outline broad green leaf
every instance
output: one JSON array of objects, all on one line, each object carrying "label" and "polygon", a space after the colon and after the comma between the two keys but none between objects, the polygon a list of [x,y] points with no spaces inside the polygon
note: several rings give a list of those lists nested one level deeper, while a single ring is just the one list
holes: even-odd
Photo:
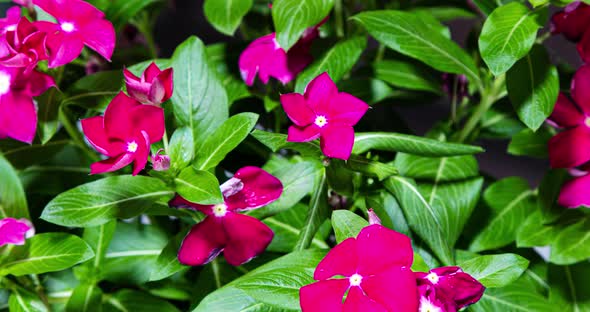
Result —
[{"label": "broad green leaf", "polygon": [[279,45],[287,52],[300,38],[303,33],[307,28],[315,26],[321,22],[330,12],[335,0],[277,0],[273,2],[272,13],[273,20],[276,32],[276,37]]},{"label": "broad green leaf", "polygon": [[337,243],[339,243],[348,238],[355,238],[361,230],[369,224],[368,221],[359,216],[354,213],[347,210],[337,210],[332,213],[332,217],[331,219],[335,234]]},{"label": "broad green leaf", "polygon": [[242,52],[241,48],[237,49],[234,45],[222,43],[215,44],[210,44],[206,46],[206,52],[210,66],[215,68],[215,70],[222,83],[225,88],[228,98],[229,107],[236,101],[240,99],[252,96],[247,86],[241,78],[236,65],[238,62],[241,51]]},{"label": "broad green leaf", "polygon": [[550,287],[549,300],[556,306],[560,307],[559,311],[568,312],[585,312],[590,311],[590,290],[588,287],[587,282],[590,277],[590,265],[588,261],[577,264],[568,266],[560,266],[550,265],[548,274]]},{"label": "broad green leaf", "polygon": [[253,113],[242,113],[231,117],[227,120],[209,137],[205,141],[200,149],[196,153],[194,167],[200,170],[206,170],[215,167],[224,159],[226,155],[239,145],[248,135],[254,127],[258,119],[258,115]]},{"label": "broad green leaf", "polygon": [[366,204],[367,208],[372,208],[379,217],[383,226],[384,226],[411,237],[410,229],[399,204],[395,198],[390,192],[383,190],[366,198]]},{"label": "broad green leaf", "polygon": [[497,76],[507,72],[517,61],[525,56],[533,46],[539,26],[536,21],[531,11],[524,5],[517,2],[513,2],[495,9],[486,20],[479,38],[479,49],[483,59],[493,74]]},{"label": "broad green leaf", "polygon": [[9,217],[16,218],[30,218],[29,215],[26,196],[23,189],[21,182],[15,170],[2,154],[0,152],[0,181],[2,181],[0,184],[0,218],[5,218]]},{"label": "broad green leaf", "polygon": [[305,223],[301,230],[298,242],[295,247],[295,250],[302,250],[308,248],[321,225],[322,225],[324,221],[330,217],[331,209],[328,203],[328,190],[326,174],[324,169],[318,171],[315,178],[314,189],[310,202]]},{"label": "broad green leaf", "polygon": [[480,301],[468,308],[475,312],[494,312],[498,311],[507,312],[549,312],[560,311],[559,307],[550,304],[546,297],[532,290],[529,284],[521,281],[517,281],[507,286],[500,288],[494,288],[486,289],[483,296]]},{"label": "broad green leaf", "polygon": [[195,203],[206,204],[218,204],[223,202],[223,197],[221,193],[218,180],[214,175],[206,171],[196,170],[191,167],[186,167],[175,180],[177,193],[187,200]]},{"label": "broad green leaf", "polygon": [[106,17],[108,20],[112,22],[116,29],[120,30],[120,29],[140,12],[146,9],[150,5],[161,1],[159,0],[112,0],[108,6],[105,11]]},{"label": "broad green leaf", "polygon": [[551,1],[547,0],[529,0],[529,1],[534,8],[535,6],[535,8],[549,3]]},{"label": "broad green leaf", "polygon": [[[300,203],[291,208],[272,217],[264,219],[263,222],[271,228],[275,234],[271,243],[268,247],[266,251],[286,253],[291,252],[294,248],[298,240],[301,233],[301,229],[305,224],[308,208],[308,206]],[[311,248],[328,249],[330,248],[325,242],[322,231],[326,226],[330,227],[329,223],[325,222],[313,239],[311,244]]]},{"label": "broad green leaf", "polygon": [[554,135],[544,127],[535,132],[530,129],[526,129],[513,136],[508,148],[508,153],[513,155],[522,156],[526,156],[538,158],[544,158],[548,156],[548,151],[547,147],[549,139]]},{"label": "broad green leaf", "polygon": [[[361,156],[351,155],[347,161],[342,162],[343,166],[352,171],[363,173],[367,175],[376,177],[380,180],[382,180],[396,174],[398,174],[398,170],[394,167],[388,164],[373,160],[365,158]],[[336,160],[332,158],[331,163],[333,164]]]},{"label": "broad green leaf", "polygon": [[481,132],[480,136],[484,138],[502,138],[509,139],[526,128],[513,114],[492,108],[486,112],[482,118],[481,128]]},{"label": "broad green leaf", "polygon": [[251,135],[274,152],[277,152],[281,149],[291,149],[295,150],[299,152],[304,156],[316,156],[318,157],[322,155],[319,145],[316,141],[298,143],[292,142],[287,142],[287,135],[278,133],[269,132],[258,130],[254,130]]},{"label": "broad green leaf", "polygon": [[63,96],[61,92],[55,88],[52,88],[44,93],[40,96],[35,98],[38,108],[37,117],[38,119],[37,134],[42,144],[49,142],[57,132],[59,124],[58,118],[59,114],[59,106]]},{"label": "broad green leaf", "polygon": [[195,150],[194,149],[194,142],[192,132],[189,127],[182,127],[175,130],[170,140],[169,147],[170,165],[172,170],[179,171],[183,169],[189,165],[194,157]]},{"label": "broad green leaf", "polygon": [[97,226],[118,218],[126,219],[139,215],[157,201],[167,201],[175,193],[161,181],[152,177],[123,175],[110,177],[76,187],[59,195],[48,203],[41,216],[42,219],[59,225],[81,227]]},{"label": "broad green leaf", "polygon": [[479,171],[477,160],[472,156],[462,156],[435,158],[433,157],[423,157],[402,153],[398,153],[393,164],[399,171],[400,175],[416,179],[422,179],[426,180],[444,182],[462,180],[477,176]]},{"label": "broad green leaf", "polygon": [[83,238],[94,251],[94,257],[93,261],[85,263],[90,269],[94,271],[96,275],[100,275],[100,273],[106,252],[107,249],[113,237],[116,227],[116,221],[114,220],[107,223],[94,227],[89,227],[85,228]]},{"label": "broad green leaf", "polygon": [[484,200],[487,206],[491,208],[491,215],[488,223],[485,227],[474,239],[470,246],[470,250],[476,252],[492,249],[504,246],[515,241],[518,230],[525,221],[528,215],[537,208],[537,203],[532,190],[530,190],[527,180],[517,177],[510,177],[501,180],[489,186],[484,193]]},{"label": "broad green leaf", "polygon": [[536,211],[529,215],[518,231],[516,243],[517,243],[517,247],[523,247],[546,246],[552,243],[562,229],[562,226],[547,225],[543,224],[543,217],[541,211]]},{"label": "broad green leaf", "polygon": [[419,235],[443,263],[449,265],[454,262],[450,244],[445,236],[445,230],[437,212],[430,205],[421,194],[413,181],[402,177],[393,176],[385,181],[385,187],[394,194],[401,206],[408,222],[413,231]]},{"label": "broad green leaf", "polygon": [[119,291],[107,299],[103,306],[103,311],[108,312],[134,311],[151,312],[177,312],[179,311],[174,305],[167,301],[159,298],[154,297],[143,292],[133,290],[125,289]]},{"label": "broad green leaf", "polygon": [[552,169],[547,172],[540,183],[538,191],[538,200],[544,223],[549,223],[559,218],[563,212],[563,208],[557,205],[557,201],[563,184],[570,176],[566,169]]},{"label": "broad green leaf", "polygon": [[483,284],[486,288],[497,288],[506,286],[518,279],[528,267],[529,263],[527,259],[515,254],[500,254],[496,255],[486,255],[477,257],[459,264],[462,269]]},{"label": "broad green leaf", "polygon": [[82,284],[74,289],[70,298],[67,303],[66,308],[66,312],[98,312],[102,311],[102,291],[97,285],[89,284]]},{"label": "broad green leaf", "polygon": [[586,217],[575,224],[563,229],[556,238],[552,245],[550,257],[550,262],[557,264],[564,265],[572,264],[590,258],[590,218]]},{"label": "broad green leaf", "polygon": [[19,287],[13,289],[8,302],[9,311],[14,312],[45,312],[49,311],[41,299],[35,294],[29,291]]},{"label": "broad green leaf", "polygon": [[172,66],[174,70],[175,82],[173,95],[171,99],[175,117],[179,127],[185,126],[192,130],[195,150],[198,151],[207,138],[214,134],[216,130],[228,117],[228,102],[226,93],[214,70],[208,62],[203,43],[197,37],[190,37],[176,49],[172,57]]},{"label": "broad green leaf", "polygon": [[299,93],[303,93],[306,87],[311,81],[322,73],[327,72],[333,81],[337,82],[346,74],[350,71],[357,62],[359,58],[366,46],[367,41],[366,37],[355,37],[339,42],[322,56],[322,58],[315,62],[298,75],[298,76],[295,88],[295,92]]},{"label": "broad green leaf", "polygon": [[94,254],[91,248],[80,238],[76,236],[64,233],[45,233],[38,234],[26,240],[26,244],[22,246],[14,246],[10,256],[0,263],[0,275],[4,275],[11,274],[17,276],[32,274],[39,274],[48,272],[59,271],[70,267],[78,263],[83,262],[93,257]]},{"label": "broad green leaf", "polygon": [[[0,149],[5,157],[12,165],[16,169],[26,169],[31,166],[45,162],[56,155],[67,147],[72,145],[72,141],[68,139],[60,139],[51,141],[43,145],[39,144],[34,144],[30,145],[25,143],[14,141],[3,140],[0,144]],[[88,173],[90,169],[86,169]]]},{"label": "broad green leaf", "polygon": [[506,74],[506,84],[509,98],[521,121],[534,131],[538,129],[552,112],[558,97],[559,91],[559,79],[557,68],[552,64],[544,47],[540,45],[535,45],[530,52],[530,53],[516,63]]},{"label": "broad green leaf", "polygon": [[205,0],[203,9],[206,18],[213,26],[216,29],[225,35],[232,36],[240,24],[243,17],[245,16],[252,6],[252,0]]},{"label": "broad green leaf", "polygon": [[364,12],[351,17],[362,24],[374,38],[388,47],[400,53],[419,60],[440,71],[452,73],[464,74],[473,82],[479,82],[478,70],[472,58],[455,43],[441,34],[431,30],[429,26],[423,22],[419,16],[411,13],[398,11],[374,11],[370,12]]},{"label": "broad green leaf", "polygon": [[465,155],[478,153],[483,151],[482,147],[453,143],[449,143],[422,137],[397,133],[373,132],[369,133],[356,133],[353,154],[361,154],[370,150],[376,150],[407,153],[415,155],[432,157],[453,156]]},{"label": "broad green leaf", "polygon": [[373,66],[375,72],[376,78],[380,79],[394,86],[411,90],[426,91],[438,94],[442,92],[440,79],[435,78],[436,73],[422,65],[417,63],[398,60],[382,60],[374,63]]},{"label": "broad green leaf", "polygon": [[185,231],[181,231],[181,232],[171,239],[166,245],[158,256],[156,261],[156,265],[153,271],[151,272],[149,280],[154,281],[160,280],[170,276],[178,272],[188,268],[188,267],[181,264],[178,260],[178,252],[181,244],[183,240],[186,235]]},{"label": "broad green leaf", "polygon": [[353,196],[355,192],[355,173],[345,168],[345,162],[340,160],[330,160],[329,164],[326,168],[326,174],[328,186],[329,188],[338,194],[345,196]]},{"label": "broad green leaf", "polygon": [[422,10],[415,10],[411,12],[420,18],[424,24],[426,24],[432,31],[440,34],[446,38],[451,39],[451,34],[449,28],[441,23],[437,18],[433,16],[430,12]]}]

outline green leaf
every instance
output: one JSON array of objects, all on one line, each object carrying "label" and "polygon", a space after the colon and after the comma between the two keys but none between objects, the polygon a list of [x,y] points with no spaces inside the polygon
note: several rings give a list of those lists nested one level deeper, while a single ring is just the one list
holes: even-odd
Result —
[{"label": "green leaf", "polygon": [[134,311],[151,312],[177,312],[179,311],[174,305],[167,301],[154,297],[142,292],[134,290],[125,289],[119,291],[114,295],[109,297],[106,301],[103,307],[103,311],[108,312]]},{"label": "green leaf", "polygon": [[112,22],[116,29],[119,30],[140,12],[142,11],[150,5],[154,3],[160,2],[160,0],[112,0],[106,9],[105,13],[108,20]]},{"label": "green leaf", "polygon": [[411,237],[410,230],[401,208],[399,204],[393,195],[387,191],[383,190],[376,194],[374,194],[366,198],[366,204],[367,208],[372,208],[382,221],[382,225],[386,227]]},{"label": "green leaf", "polygon": [[385,187],[392,192],[399,202],[403,210],[410,227],[424,240],[437,256],[444,264],[450,264],[454,262],[451,246],[444,235],[445,231],[437,213],[424,198],[413,181],[401,177],[393,176],[385,181]]},{"label": "green leaf", "polygon": [[[275,234],[271,244],[267,247],[267,251],[286,253],[293,251],[301,233],[301,229],[305,224],[308,209],[308,205],[298,203],[297,205],[272,217],[264,219],[263,222],[271,228]],[[325,242],[322,231],[326,226],[330,227],[330,223],[325,222],[313,239],[311,245],[312,248],[327,249],[331,248]]]},{"label": "green leaf", "polygon": [[324,54],[321,59],[315,62],[298,75],[295,88],[295,92],[299,93],[303,93],[306,87],[311,81],[322,73],[327,72],[334,82],[338,82],[344,75],[350,71],[357,62],[367,44],[367,38],[364,36],[360,37],[353,37],[338,43]]},{"label": "green leaf", "polygon": [[411,13],[398,11],[374,11],[370,12],[364,12],[351,17],[362,24],[374,38],[388,47],[400,53],[419,60],[440,71],[452,73],[465,74],[472,82],[479,83],[478,69],[470,56],[455,43],[441,34],[434,31],[417,15]]},{"label": "green leaf", "polygon": [[557,205],[557,200],[561,191],[561,188],[563,184],[570,176],[566,169],[551,169],[544,176],[539,186],[538,193],[539,203],[543,218],[544,223],[548,223],[554,221],[560,217],[563,211],[563,208]]},{"label": "green leaf", "polygon": [[551,1],[547,0],[529,0],[529,1],[534,8],[535,6],[535,8],[549,3]]},{"label": "green leaf", "polygon": [[551,247],[550,262],[557,264],[564,265],[572,264],[590,258],[590,217],[586,217],[575,224],[563,229],[556,238]]},{"label": "green leaf", "polygon": [[59,108],[62,98],[62,93],[55,88],[52,88],[40,96],[35,98],[38,106],[38,110],[37,114],[38,120],[37,134],[42,144],[44,144],[51,140],[58,130],[59,123],[58,119],[59,113]]},{"label": "green leaf", "polygon": [[30,218],[28,210],[27,200],[20,180],[15,170],[9,162],[0,153],[0,181],[2,181],[0,184],[0,218],[5,218],[9,217],[16,218]]},{"label": "green leaf", "polygon": [[494,312],[498,311],[507,312],[546,312],[561,311],[558,307],[551,305],[543,295],[531,290],[531,286],[523,281],[517,281],[505,287],[499,288],[494,288],[486,289],[485,293],[478,303],[472,305],[469,309],[475,312]]},{"label": "green leaf", "polygon": [[94,257],[93,261],[85,263],[89,268],[95,272],[95,275],[99,276],[107,249],[112,239],[115,232],[116,226],[116,221],[114,220],[107,223],[94,227],[89,227],[85,228],[83,238],[89,245],[94,251]]},{"label": "green leaf", "polygon": [[369,133],[356,133],[353,154],[361,154],[370,150],[375,150],[397,152],[402,152],[416,155],[433,157],[466,155],[478,153],[483,151],[482,147],[453,143],[448,143],[422,137],[397,133],[373,132]]},{"label": "green leaf", "polygon": [[100,111],[104,110],[113,97],[118,94],[121,90],[123,79],[122,71],[118,70],[114,71],[104,71],[86,76],[78,80],[68,88],[63,96],[63,99],[61,109],[63,109],[67,106],[74,105],[86,108],[91,108]]},{"label": "green leaf", "polygon": [[207,171],[197,170],[191,167],[186,167],[175,180],[177,193],[187,200],[195,203],[206,204],[216,204],[223,203],[223,197],[221,193],[219,183],[216,177]]},{"label": "green leaf", "polygon": [[487,206],[491,208],[491,216],[487,225],[474,239],[470,246],[470,250],[476,252],[492,249],[504,246],[515,241],[518,230],[525,221],[527,216],[538,207],[536,201],[533,191],[529,189],[528,181],[518,177],[509,177],[501,180],[489,186],[484,193],[484,200]]},{"label": "green leaf", "polygon": [[70,298],[67,303],[66,308],[66,312],[98,312],[102,311],[102,291],[97,285],[89,284],[82,284],[74,289]]},{"label": "green leaf", "polygon": [[322,153],[319,146],[316,141],[297,143],[291,142],[287,142],[287,135],[278,133],[269,132],[258,130],[254,130],[251,135],[274,152],[277,152],[281,149],[291,149],[295,150],[299,152],[304,156],[315,156],[320,157]]},{"label": "green leaf", "polygon": [[[365,158],[361,156],[351,155],[347,161],[342,162],[343,166],[352,171],[363,173],[367,175],[376,177],[380,180],[383,180],[393,175],[398,174],[398,170],[394,167],[390,165],[377,161]],[[331,160],[332,164],[334,163],[335,159]]]},{"label": "green leaf", "polygon": [[522,275],[529,265],[529,261],[527,259],[515,254],[499,254],[497,255],[488,255],[480,256],[464,262],[460,263],[460,267],[466,272],[483,284],[486,288],[502,287],[506,286],[518,279]]},{"label": "green leaf", "polygon": [[506,84],[509,98],[521,121],[534,131],[538,129],[552,112],[558,97],[559,91],[559,79],[556,67],[552,65],[548,55],[542,45],[537,45],[532,48],[531,52],[519,61],[510,69],[506,75]]},{"label": "green leaf", "polygon": [[279,45],[287,52],[300,38],[303,33],[307,28],[315,26],[321,22],[330,12],[335,0],[277,0],[273,2],[272,13],[273,20],[276,32],[276,37]]},{"label": "green leaf", "polygon": [[523,247],[546,246],[551,244],[556,238],[559,233],[563,228],[560,226],[547,225],[543,224],[543,217],[541,211],[536,211],[529,215],[518,231],[517,236],[517,247]]},{"label": "green leaf", "polygon": [[9,298],[8,306],[10,312],[47,312],[48,310],[41,299],[35,294],[27,290],[20,288],[14,288],[12,293]]},{"label": "green leaf", "polygon": [[483,59],[493,74],[497,76],[506,72],[520,59],[526,55],[533,46],[539,26],[531,12],[525,5],[517,2],[513,2],[499,7],[492,12],[484,24],[479,40],[479,49]]},{"label": "green leaf", "polygon": [[362,229],[363,228],[369,225],[368,221],[359,216],[354,213],[347,210],[337,210],[332,213],[332,224],[335,233],[337,244],[348,238],[355,238]]},{"label": "green leaf", "polygon": [[440,79],[435,78],[435,73],[431,70],[422,65],[417,63],[398,60],[382,60],[374,63],[373,66],[375,72],[376,78],[380,79],[394,86],[411,90],[426,91],[438,94],[442,94]]},{"label": "green leaf", "polygon": [[167,201],[175,193],[161,181],[152,177],[123,175],[110,177],[76,187],[59,195],[49,202],[43,211],[41,218],[49,222],[64,226],[86,227],[100,225],[117,218],[127,219],[139,215],[157,201]]},{"label": "green leaf", "polygon": [[252,0],[206,0],[203,7],[205,16],[215,29],[224,34],[232,36],[240,24],[242,19],[248,12],[252,6]]},{"label": "green leaf", "polygon": [[498,5],[498,2],[494,0],[473,0],[473,3],[480,9],[483,14],[487,16],[491,14]]},{"label": "green leaf", "polygon": [[226,155],[239,145],[248,135],[254,127],[258,119],[258,115],[253,113],[242,113],[231,117],[222,124],[210,137],[206,139],[201,148],[196,152],[194,167],[200,170],[206,170],[215,167],[224,159]]},{"label": "green leaf", "polygon": [[479,172],[477,160],[472,156],[462,156],[435,158],[433,157],[423,157],[402,153],[398,153],[393,164],[399,171],[400,175],[416,179],[421,179],[433,181],[445,182],[461,180],[477,176]]},{"label": "green leaf", "polygon": [[172,57],[172,66],[174,70],[175,82],[173,95],[171,99],[175,117],[179,127],[185,126],[192,130],[195,150],[199,150],[208,137],[214,134],[216,130],[228,117],[228,101],[226,93],[212,66],[208,62],[203,43],[197,37],[190,37],[176,49]]},{"label": "green leaf", "polygon": [[324,221],[330,217],[331,209],[328,203],[328,189],[325,169],[321,169],[315,179],[314,190],[310,202],[306,221],[303,227],[302,227],[298,242],[295,247],[295,250],[302,250],[309,247],[320,226],[322,225]]},{"label": "green leaf", "polygon": [[514,136],[512,138],[508,147],[508,153],[513,155],[522,156],[526,156],[538,158],[546,158],[548,155],[547,145],[549,140],[553,135],[547,128],[542,128],[535,132],[530,129],[525,129]]},{"label": "green leaf", "polygon": [[38,274],[62,270],[89,259],[94,256],[92,249],[80,238],[76,236],[64,233],[43,233],[26,240],[26,244],[22,246],[14,246],[10,256],[0,264],[0,275],[4,275],[11,274],[17,276],[32,274]]},{"label": "green leaf", "polygon": [[152,281],[156,281],[161,280],[187,268],[187,266],[182,265],[178,260],[178,252],[181,244],[183,240],[186,235],[185,231],[182,231],[169,241],[159,255],[157,259],[155,269],[151,273],[149,280]]},{"label": "green leaf", "polygon": [[27,167],[45,162],[56,155],[67,147],[72,145],[72,141],[65,139],[51,141],[43,145],[39,144],[33,144],[31,145],[19,142],[6,140],[0,143],[0,148],[5,157],[12,165],[16,169],[27,169]]},{"label": "green leaf", "polygon": [[195,150],[193,137],[191,129],[187,127],[182,127],[175,130],[171,138],[169,145],[169,149],[170,163],[171,169],[177,172],[185,168],[190,164],[194,157]]},{"label": "green leaf", "polygon": [[549,300],[556,306],[560,307],[559,311],[568,312],[573,312],[590,311],[590,290],[587,286],[587,282],[590,277],[590,266],[587,260],[581,263],[569,266],[560,266],[550,265],[548,273],[550,289],[549,296]]}]

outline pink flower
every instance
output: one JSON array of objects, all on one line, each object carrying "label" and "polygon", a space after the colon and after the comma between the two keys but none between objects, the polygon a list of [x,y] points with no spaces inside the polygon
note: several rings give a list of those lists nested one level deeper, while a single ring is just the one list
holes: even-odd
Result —
[{"label": "pink flower", "polygon": [[166,155],[160,155],[160,154],[163,150],[164,149],[160,149],[151,157],[153,168],[156,171],[165,171],[169,169],[170,167],[170,156]]},{"label": "pink flower", "polygon": [[571,180],[567,182],[562,186],[558,200],[558,204],[562,206],[570,208],[574,208],[582,206],[586,206],[590,207],[590,192],[587,190],[590,190],[590,174],[586,174],[586,175],[575,177]]},{"label": "pink flower", "polygon": [[51,87],[55,85],[52,77],[34,70],[27,74],[23,73],[23,69],[11,67],[7,67],[0,65],[0,139],[8,137],[27,143],[32,143],[35,135],[37,124],[37,110],[32,97],[40,95]]},{"label": "pink flower", "polygon": [[0,36],[3,36],[6,32],[15,30],[20,18],[21,18],[21,8],[17,6],[13,6],[7,10],[6,17],[4,18],[0,18]]},{"label": "pink flower", "polygon": [[431,270],[427,273],[417,272],[415,274],[420,295],[420,311],[441,312],[455,312],[460,309],[476,302],[481,298],[485,290],[483,285],[468,274],[463,272],[460,267],[442,267]]},{"label": "pink flower", "polygon": [[48,57],[46,51],[46,33],[38,31],[38,30],[27,18],[23,17],[19,21],[15,30],[9,31],[5,34],[6,46],[6,51],[2,51],[2,56],[0,59],[0,64],[9,67],[22,67],[26,68],[25,72],[30,73],[36,66],[39,61],[46,60]]},{"label": "pink flower", "polygon": [[[577,49],[580,56],[585,63],[590,63],[590,30],[586,31],[584,35],[577,45]],[[590,23],[589,25],[589,30],[590,28]],[[590,15],[588,18],[590,19]]]},{"label": "pink flower", "polygon": [[336,86],[327,73],[323,73],[311,81],[306,88],[304,95],[293,93],[281,95],[281,103],[287,115],[296,124],[289,128],[287,142],[306,142],[320,138],[321,148],[325,156],[347,160],[350,156],[354,142],[354,132],[353,127],[366,112],[369,106],[359,99],[347,93],[339,92]]},{"label": "pink flower", "polygon": [[113,26],[109,21],[104,19],[104,13],[88,3],[81,0],[35,0],[32,2],[57,19],[57,23],[42,21],[36,23],[37,27],[48,34],[47,43],[50,54],[49,63],[49,67],[52,68],[64,65],[72,61],[80,55],[85,44],[109,61],[115,48],[115,31]]},{"label": "pink flower", "polygon": [[[418,294],[415,277],[410,268],[413,261],[413,251],[409,237],[379,225],[375,224],[363,228],[356,238],[348,238],[333,248],[318,265],[314,274],[314,279],[319,281],[300,288],[300,304],[303,312],[344,311],[379,311],[416,312],[418,308]],[[346,298],[343,304],[343,297],[348,290]]]},{"label": "pink flower", "polygon": [[590,6],[580,1],[576,1],[568,5],[564,10],[554,14],[551,19],[551,32],[554,34],[558,34],[562,33],[565,37],[572,41],[576,42],[580,40],[584,34],[590,27]]},{"label": "pink flower", "polygon": [[173,92],[173,69],[171,68],[161,71],[156,64],[152,62],[144,72],[140,79],[124,68],[124,74],[127,91],[129,95],[144,104],[159,106],[171,97]]},{"label": "pink flower", "polygon": [[571,95],[574,101],[573,103],[565,94],[560,94],[552,114],[548,119],[565,130],[552,137],[549,143],[549,156],[551,167],[556,168],[571,168],[584,164],[590,160],[590,66],[582,66],[575,74],[571,84]]},{"label": "pink flower", "polygon": [[0,220],[0,247],[1,247],[7,244],[20,245],[24,245],[25,239],[33,236],[35,231],[33,225],[26,219],[22,219],[18,220],[13,218],[5,218]]},{"label": "pink flower", "polygon": [[185,265],[204,265],[212,260],[223,251],[225,258],[229,264],[237,266],[247,262],[264,251],[272,240],[274,233],[270,228],[256,218],[238,213],[244,211],[255,209],[269,204],[279,198],[283,190],[282,183],[275,177],[258,167],[244,167],[236,172],[232,178],[220,186],[225,199],[224,204],[212,205],[201,205],[189,202],[179,195],[170,202],[170,206],[188,208],[198,210],[206,215],[205,219],[193,227],[184,239],[178,254],[178,260]]},{"label": "pink flower", "polygon": [[97,116],[81,120],[82,129],[90,144],[99,152],[109,157],[108,159],[91,164],[91,174],[95,174],[116,171],[134,162],[133,176],[137,174],[146,167],[150,150],[150,145],[161,140],[165,129],[163,108],[147,105],[143,105],[121,92],[111,101],[103,116]]}]

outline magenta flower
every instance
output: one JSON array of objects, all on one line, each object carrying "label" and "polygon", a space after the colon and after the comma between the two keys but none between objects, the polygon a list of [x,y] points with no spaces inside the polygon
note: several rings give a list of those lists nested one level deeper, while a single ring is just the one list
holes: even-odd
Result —
[{"label": "magenta flower", "polygon": [[8,244],[19,245],[24,245],[26,238],[32,237],[35,231],[33,225],[26,219],[5,218],[0,220],[0,247]]},{"label": "magenta flower", "polygon": [[39,61],[46,60],[48,57],[46,51],[46,33],[38,31],[38,30],[27,18],[23,17],[19,21],[15,30],[9,31],[5,34],[6,46],[6,51],[2,51],[2,56],[0,59],[0,64],[9,67],[22,67],[26,68],[25,73],[30,73],[36,66]]},{"label": "magenta flower", "polygon": [[552,114],[548,120],[565,129],[549,140],[549,156],[551,167],[556,168],[572,168],[583,164],[590,161],[590,66],[581,66],[574,76],[571,85],[571,95],[574,101],[570,101],[566,95],[560,94]]},{"label": "magenta flower", "polygon": [[141,78],[137,77],[125,68],[124,74],[127,91],[129,95],[144,104],[159,106],[171,97],[173,92],[173,69],[171,68],[161,71],[156,64],[152,62],[144,72]]},{"label": "magenta flower", "polygon": [[359,99],[347,93],[339,92],[336,86],[326,72],[313,79],[307,86],[304,95],[293,93],[281,95],[280,99],[284,110],[288,116],[295,124],[289,128],[287,142],[305,142],[314,140],[319,137],[322,151],[328,157],[337,158],[347,160],[350,156],[354,142],[354,131],[353,127],[370,107]]},{"label": "magenta flower", "polygon": [[3,36],[6,32],[15,30],[18,23],[21,17],[21,8],[17,6],[13,6],[7,10],[5,18],[0,18],[0,36]]},{"label": "magenta flower", "polygon": [[47,46],[49,50],[49,67],[52,68],[64,65],[72,61],[80,55],[85,45],[95,51],[109,61],[115,48],[115,31],[113,26],[109,21],[104,19],[104,13],[85,1],[79,0],[35,0],[32,2],[57,19],[57,23],[42,21],[36,23],[37,27],[48,34],[47,42]]},{"label": "magenta flower", "polygon": [[[303,312],[324,311],[383,311],[416,312],[418,308],[418,294],[415,277],[410,268],[413,261],[413,252],[410,239],[406,236],[377,224],[364,227],[356,238],[348,238],[333,248],[318,265],[314,274],[314,279],[319,281],[300,288],[300,304]],[[343,297],[348,292],[346,299],[343,304]]]},{"label": "magenta flower", "polygon": [[590,31],[586,31],[584,35],[580,41],[577,45],[577,49],[580,56],[585,63],[590,63]]},{"label": "magenta flower", "polygon": [[468,274],[463,272],[460,267],[441,267],[429,271],[428,273],[416,272],[415,274],[420,295],[420,311],[441,312],[455,312],[462,308],[477,302],[482,296],[485,290],[483,285]]},{"label": "magenta flower", "polygon": [[255,209],[266,205],[278,199],[282,193],[283,189],[282,183],[275,177],[258,167],[244,167],[237,171],[234,177],[222,184],[221,189],[225,199],[224,204],[212,205],[202,205],[189,202],[179,195],[170,202],[170,206],[188,208],[200,211],[206,215],[205,219],[193,227],[184,239],[178,254],[178,260],[185,265],[203,265],[213,260],[219,253],[224,252],[224,256],[229,264],[237,266],[247,262],[264,251],[272,240],[274,233],[270,228],[256,218],[238,213],[244,211]]},{"label": "magenta flower", "polygon": [[580,1],[576,1],[569,4],[564,10],[554,14],[551,19],[551,32],[554,34],[558,34],[562,33],[565,37],[574,42],[578,42],[590,27],[590,6]]},{"label": "magenta flower", "polygon": [[590,207],[590,192],[587,191],[590,190],[590,174],[586,174],[582,176],[575,177],[571,180],[567,182],[562,186],[558,200],[558,204],[565,207],[570,208],[574,208],[582,206]]},{"label": "magenta flower", "polygon": [[34,70],[27,74],[23,73],[23,69],[11,67],[7,67],[0,65],[0,139],[8,137],[27,143],[32,143],[36,132],[37,124],[37,110],[32,97],[40,95],[55,84],[52,77]]},{"label": "magenta flower", "polygon": [[170,156],[166,155],[161,155],[162,150],[164,149],[159,149],[156,153],[151,156],[152,166],[153,164],[153,169],[156,171],[165,171],[169,169],[170,167]]},{"label": "magenta flower", "polygon": [[81,121],[83,131],[90,144],[99,152],[109,157],[108,159],[91,164],[91,174],[95,174],[116,171],[134,162],[133,175],[137,175],[146,166],[150,150],[150,145],[161,140],[165,132],[164,113],[162,108],[142,104],[120,92],[111,102],[105,111],[104,116],[98,116],[85,119]]}]

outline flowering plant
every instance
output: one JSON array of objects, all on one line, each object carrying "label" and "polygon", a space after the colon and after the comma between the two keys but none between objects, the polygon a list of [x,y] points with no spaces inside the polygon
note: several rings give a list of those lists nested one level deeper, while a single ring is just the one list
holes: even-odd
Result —
[{"label": "flowering plant", "polygon": [[[453,312],[460,311],[589,311],[590,302],[590,191],[590,1],[554,0],[503,1],[249,0],[12,0],[0,21],[0,311],[327,311]],[[508,163],[525,159],[527,166]]]}]

